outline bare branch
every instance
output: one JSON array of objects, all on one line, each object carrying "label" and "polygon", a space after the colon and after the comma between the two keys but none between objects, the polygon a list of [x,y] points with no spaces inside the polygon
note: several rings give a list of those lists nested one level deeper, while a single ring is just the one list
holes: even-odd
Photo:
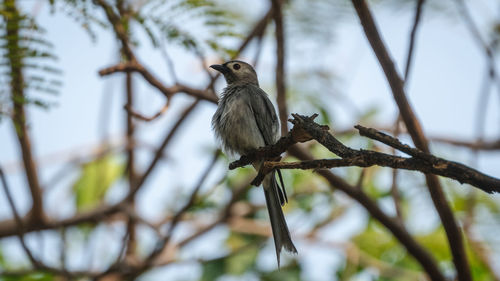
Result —
[{"label": "bare branch", "polygon": [[[395,101],[399,109],[401,116],[416,147],[427,153],[430,152],[426,138],[422,128],[406,96],[403,82],[396,70],[393,62],[381,38],[373,18],[365,0],[351,0],[354,6],[360,20],[366,36],[383,69],[391,89]],[[438,178],[434,175],[426,174],[426,181],[432,199],[445,230],[459,281],[471,281],[472,279],[469,264],[465,250],[462,234],[451,209],[447,202]]]},{"label": "bare branch", "polygon": [[408,52],[407,53],[407,57],[405,71],[404,78],[406,83],[409,77],[409,74],[411,67],[413,56],[413,52],[416,39],[416,35],[417,29],[419,25],[423,8],[423,3],[424,5],[425,0],[418,0],[416,8],[415,16],[414,21],[410,35]]},{"label": "bare branch", "polygon": [[[397,169],[393,169],[392,174],[391,193],[393,200],[396,213],[396,216],[400,222],[400,223],[404,224],[403,213],[401,207],[401,197],[400,192],[398,186],[398,180],[399,170]],[[398,138],[400,133],[400,125],[401,119],[400,114],[398,114],[394,126],[394,134],[396,138]],[[391,154],[395,155],[396,153],[396,149],[392,148]]]},{"label": "bare branch", "polygon": [[137,192],[141,187],[149,176],[162,156],[164,150],[170,142],[170,141],[174,136],[178,129],[184,122],[185,119],[191,114],[198,104],[200,100],[196,100],[184,110],[172,128],[168,133],[147,168],[145,172],[138,178],[133,189],[130,190],[128,197],[129,199],[134,197]]},{"label": "bare branch", "polygon": [[[43,223],[33,223],[30,219],[29,215],[21,219],[24,229],[24,233],[28,232],[51,229],[76,225],[89,222],[98,222],[119,212],[121,208],[120,204],[110,206],[104,206],[98,207],[88,212],[78,214],[66,219],[58,220],[54,220],[47,218]],[[17,225],[15,221],[9,220],[0,221],[0,238],[17,234]]]},{"label": "bare branch", "polygon": [[182,216],[195,202],[196,197],[201,187],[212,170],[220,154],[220,151],[216,151],[213,156],[212,159],[197,183],[190,196],[188,201],[184,205],[183,207],[178,210],[171,220],[169,228],[166,235],[158,244],[155,249],[145,260],[144,264],[151,264],[162,251],[166,248],[169,243],[173,233],[179,221]]},{"label": "bare branch", "polygon": [[276,65],[275,78],[277,95],[278,113],[281,124],[281,135],[287,134],[288,130],[287,124],[288,114],[286,99],[285,71],[285,51],[283,19],[282,7],[283,1],[281,0],[271,0],[272,7],[273,11],[273,17],[275,25],[276,53]]},{"label": "bare branch", "polygon": [[2,167],[0,167],[0,179],[2,183],[3,188],[15,220],[17,227],[17,235],[24,251],[33,265],[35,267],[39,267],[40,263],[33,255],[31,251],[28,247],[25,241],[24,236],[24,230],[23,223],[20,217],[12,197],[9,186],[4,173]]},{"label": "bare branch", "polygon": [[[468,10],[464,1],[462,0],[455,0],[455,2],[459,11],[462,16],[465,23],[470,32],[476,41],[480,48],[482,48],[487,58],[489,71],[492,80],[496,80],[496,84],[500,92],[500,81],[498,71],[496,67],[496,60],[493,48],[489,46],[486,42],[482,37],[480,32],[477,26]],[[496,42],[492,42],[493,44]]]},{"label": "bare branch", "polygon": [[120,41],[123,52],[130,61],[135,61],[136,58],[130,46],[129,37],[121,20],[120,15],[118,15],[113,11],[113,7],[109,5],[105,0],[93,0],[95,4],[99,6],[103,9],[108,20],[111,24],[113,28],[115,34],[118,40]]},{"label": "bare branch", "polygon": [[133,61],[128,63],[121,63],[114,66],[103,69],[99,71],[99,75],[104,76],[119,72],[136,72],[140,73],[147,82],[152,86],[160,91],[165,97],[170,99],[174,94],[179,92],[183,92],[194,97],[216,103],[218,99],[213,92],[196,89],[185,85],[180,84],[176,84],[170,87],[167,87],[161,82],[142,65],[136,61]]},{"label": "bare branch", "polygon": [[170,56],[167,51],[167,48],[166,43],[164,37],[162,37],[161,40],[161,46],[160,50],[163,57],[165,61],[166,65],[171,77],[175,83],[178,83],[178,79],[176,74],[174,64]]},{"label": "bare branch", "polygon": [[127,106],[127,105],[124,107],[131,116],[138,119],[143,121],[148,122],[152,121],[158,118],[164,114],[168,109],[170,104],[171,99],[168,99],[164,106],[155,114],[150,117],[145,116],[135,111],[130,107]]},{"label": "bare branch", "polygon": [[402,169],[419,171],[425,174],[433,174],[454,179],[462,183],[468,183],[488,193],[500,192],[500,180],[489,176],[462,164],[440,158],[403,144],[397,139],[371,128],[366,128],[359,125],[356,126],[362,136],[366,136],[379,141],[412,156],[411,158],[406,158],[369,150],[358,150],[347,147],[328,132],[327,128],[316,123],[311,118],[292,113],[294,126],[289,134],[279,140],[277,144],[259,149],[247,156],[242,156],[241,159],[230,164],[230,169],[248,164],[248,159],[271,159],[278,156],[296,142],[292,132],[303,132],[343,159],[325,159],[291,163],[277,162],[264,162],[258,175],[251,184],[259,185],[265,175],[275,169],[319,169],[352,166],[367,167],[375,165],[397,169]]},{"label": "bare branch", "polygon": [[[128,111],[126,111],[126,126],[127,130],[126,135],[126,140],[128,180],[129,190],[134,189],[136,179],[137,179],[135,155],[135,126],[132,114]],[[135,258],[136,245],[136,241],[135,220],[129,216],[127,224],[127,234],[128,240],[126,244],[126,259],[131,260]],[[126,106],[128,108],[133,108],[134,104],[134,97],[132,81],[132,73],[128,72],[125,78],[126,97],[127,101]],[[129,203],[129,208],[135,208],[135,203],[133,198]],[[122,52],[126,52],[122,47]],[[130,56],[127,60],[131,60]]]}]

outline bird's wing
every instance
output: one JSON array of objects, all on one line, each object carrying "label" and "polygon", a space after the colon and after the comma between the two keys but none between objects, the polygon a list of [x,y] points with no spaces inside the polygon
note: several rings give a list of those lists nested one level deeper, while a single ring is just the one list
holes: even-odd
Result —
[{"label": "bird's wing", "polygon": [[[266,146],[269,145],[274,144],[279,136],[279,122],[274,108],[266,93],[258,87],[252,86],[245,88],[247,92],[243,94],[249,98],[249,103],[251,107],[256,123],[263,138]],[[279,176],[281,187],[274,178],[275,176],[274,172],[272,173],[274,189],[279,198],[280,205],[284,205],[288,201],[280,169],[276,171]]]},{"label": "bird's wing", "polygon": [[264,140],[266,145],[274,144],[276,141],[278,136],[279,126],[277,115],[273,106],[267,95],[263,90],[258,87],[254,86],[246,87],[245,88],[247,92],[243,95],[249,99],[249,103],[253,112],[256,123],[262,136]]}]

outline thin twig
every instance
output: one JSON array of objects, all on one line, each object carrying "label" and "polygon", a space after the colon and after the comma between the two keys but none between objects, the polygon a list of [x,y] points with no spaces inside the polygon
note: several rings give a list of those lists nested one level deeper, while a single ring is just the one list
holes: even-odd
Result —
[{"label": "thin twig", "polygon": [[143,115],[135,111],[131,108],[126,105],[124,108],[129,112],[129,114],[135,118],[136,118],[143,121],[148,122],[152,121],[158,118],[164,114],[168,109],[169,108],[171,99],[168,99],[164,106],[155,114],[149,117]]},{"label": "thin twig", "polygon": [[174,83],[178,83],[179,80],[178,79],[175,70],[174,64],[172,60],[167,51],[167,47],[165,41],[165,39],[162,35],[161,40],[161,45],[160,50],[162,55],[164,59],[168,70],[170,75],[174,82]]},{"label": "thin twig", "polygon": [[288,113],[286,101],[285,68],[285,43],[283,18],[282,7],[282,0],[271,0],[272,7],[273,11],[273,17],[275,25],[276,53],[276,68],[275,79],[277,95],[278,113],[281,124],[281,135],[286,135],[288,131],[288,126],[287,121],[288,117]]},{"label": "thin twig", "polygon": [[117,38],[121,44],[121,48],[126,56],[132,61],[137,60],[130,46],[130,42],[129,37],[125,28],[121,20],[121,17],[114,12],[113,7],[108,4],[105,0],[92,0],[103,9],[108,20],[111,24],[113,28],[115,34]]},{"label": "thin twig", "polygon": [[137,72],[142,75],[145,80],[152,86],[161,92],[165,97],[169,99],[175,94],[181,92],[185,93],[199,99],[206,100],[211,102],[216,103],[218,99],[212,91],[202,90],[190,87],[186,85],[180,84],[174,84],[173,86],[169,87],[166,86],[148,70],[142,65],[136,61],[125,63],[120,63],[114,66],[108,67],[103,69],[99,71],[99,75],[104,76],[119,72]]},{"label": "thin twig", "polygon": [[24,236],[24,230],[23,223],[15,205],[14,201],[12,197],[8,183],[4,173],[2,167],[0,167],[0,178],[2,183],[3,189],[8,200],[9,205],[12,212],[17,225],[17,235],[24,251],[35,268],[40,267],[40,263],[33,255],[31,251],[28,247],[25,241]]},{"label": "thin twig", "polygon": [[[487,58],[488,62],[488,66],[490,74],[493,80],[497,80],[496,83],[500,94],[500,80],[497,68],[496,67],[496,63],[495,53],[492,47],[490,47],[482,37],[480,32],[469,11],[466,6],[464,0],[454,0],[460,13],[462,16],[467,27],[477,43],[483,50]],[[495,42],[491,42],[494,44],[497,44]]]},{"label": "thin twig", "polygon": [[[137,178],[135,158],[135,126],[133,116],[128,110],[126,113],[126,126],[127,130],[126,135],[126,140],[128,180],[129,190],[132,190],[135,186],[135,182]],[[136,244],[136,240],[135,221],[132,217],[128,217],[127,228],[128,237],[126,251],[125,255],[127,260],[131,260],[135,258]],[[126,108],[133,108],[134,104],[134,97],[132,79],[132,73],[126,73],[125,82],[127,104],[126,102]],[[135,201],[131,200],[128,207],[133,209],[135,206]],[[128,57],[129,61],[132,58]],[[125,53],[125,50],[121,50]]]},{"label": "thin twig", "polygon": [[[404,223],[403,214],[402,215],[401,204],[401,197],[398,186],[398,178],[399,170],[397,169],[393,169],[392,172],[392,176],[391,193],[393,200],[396,213],[396,217],[399,219],[400,223]],[[397,139],[398,138],[400,133],[400,124],[401,118],[399,114],[398,115],[395,122],[394,129],[394,135]],[[394,155],[396,154],[396,149],[392,148],[391,154]]]},{"label": "thin twig", "polygon": [[409,77],[409,73],[411,68],[413,56],[413,52],[416,40],[416,35],[417,29],[419,25],[423,8],[423,3],[424,5],[425,0],[418,0],[415,12],[414,22],[410,33],[409,46],[407,54],[407,58],[406,62],[404,78],[406,84]]},{"label": "thin twig", "polygon": [[154,169],[161,158],[162,158],[163,152],[180,127],[188,117],[194,110],[198,104],[200,100],[196,100],[187,107],[180,116],[168,133],[161,144],[156,153],[145,172],[140,176],[138,178],[133,189],[129,193],[128,197],[133,198],[137,192],[141,187]]},{"label": "thin twig", "polygon": [[167,247],[169,243],[173,233],[180,219],[189,208],[192,207],[195,202],[196,197],[203,184],[210,173],[213,169],[216,162],[220,154],[220,151],[216,151],[213,156],[212,159],[197,183],[190,196],[188,201],[184,205],[183,207],[178,210],[171,220],[169,228],[166,235],[158,244],[155,249],[145,260],[144,264],[151,264],[158,255]]}]

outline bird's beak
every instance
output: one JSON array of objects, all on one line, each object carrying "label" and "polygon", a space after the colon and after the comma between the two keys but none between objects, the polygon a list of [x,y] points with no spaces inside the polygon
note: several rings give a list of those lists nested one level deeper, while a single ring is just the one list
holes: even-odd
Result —
[{"label": "bird's beak", "polygon": [[230,72],[230,70],[227,66],[223,65],[215,64],[216,65],[211,65],[210,68],[212,68],[218,71],[223,74],[225,74],[229,72]]}]

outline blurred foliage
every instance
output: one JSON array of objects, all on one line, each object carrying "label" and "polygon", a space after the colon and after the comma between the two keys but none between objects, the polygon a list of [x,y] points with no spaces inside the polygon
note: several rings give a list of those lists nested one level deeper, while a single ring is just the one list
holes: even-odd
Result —
[{"label": "blurred foliage", "polygon": [[[214,51],[219,55],[226,58],[235,54],[235,50],[227,46],[223,42],[228,39],[241,38],[242,34],[235,29],[235,20],[238,16],[226,8],[220,1],[208,0],[151,0],[149,1],[119,1],[115,4],[110,3],[114,12],[123,18],[134,20],[130,23],[123,22],[124,27],[131,36],[131,40],[135,45],[139,45],[138,30],[142,30],[154,47],[164,48],[164,42],[180,46],[197,56],[204,57],[205,52]],[[105,19],[99,17],[101,10],[92,0],[61,0],[51,2],[54,11],[60,10],[75,20],[88,33],[92,40],[97,40],[95,29],[97,27],[111,28]],[[204,33],[196,32],[202,28]]]},{"label": "blurred foliage", "polygon": [[14,263],[6,258],[3,254],[3,248],[0,247],[0,281],[50,281],[54,280],[53,274],[45,272],[33,272],[25,274],[18,275],[12,276],[5,276],[1,274],[2,270],[14,270],[20,268],[20,265]]},{"label": "blurred foliage", "polygon": [[[57,94],[62,82],[59,79],[61,71],[53,65],[57,59],[56,55],[52,52],[53,46],[46,38],[46,31],[36,23],[35,19],[29,15],[24,13],[17,7],[17,3],[13,0],[0,2],[0,120],[5,116],[9,116],[12,109],[13,102],[34,105],[40,108],[47,108],[52,104],[47,97],[39,97],[33,93],[38,93]],[[28,90],[29,95],[21,95],[18,91],[24,91]]]},{"label": "blurred foliage", "polygon": [[[375,258],[387,263],[398,268],[408,269],[414,271],[420,270],[418,263],[408,254],[404,248],[386,229],[373,219],[370,220],[363,232],[352,238],[352,240],[360,250]],[[439,263],[444,270],[447,266],[451,266],[451,254],[449,250],[445,232],[441,225],[431,232],[426,234],[417,234],[413,235],[420,244],[431,251],[434,257]],[[491,279],[491,273],[478,256],[476,251],[470,248],[470,244],[467,242],[467,252],[472,270],[473,280],[487,281]],[[396,279],[383,279],[386,280],[407,280],[401,276]]]},{"label": "blurred foliage", "polygon": [[1,276],[0,274],[0,281],[50,281],[55,280],[54,276],[52,274],[48,273],[41,272],[39,273],[32,273],[20,276]]},{"label": "blurred foliage", "polygon": [[123,175],[125,166],[112,155],[105,155],[105,156],[84,164],[80,176],[73,185],[73,189],[75,194],[75,203],[78,211],[83,211],[91,209],[101,203],[110,187]]},{"label": "blurred foliage", "polygon": [[231,250],[227,256],[203,262],[203,272],[200,281],[211,281],[218,280],[223,276],[244,276],[245,273],[252,273],[252,275],[257,276],[258,280],[283,280],[288,281],[300,280],[300,266],[294,262],[281,268],[281,270],[271,271],[262,271],[257,267],[256,262],[259,252],[259,246],[264,240],[260,237],[254,235],[242,234],[231,232],[226,242],[227,247]]}]

